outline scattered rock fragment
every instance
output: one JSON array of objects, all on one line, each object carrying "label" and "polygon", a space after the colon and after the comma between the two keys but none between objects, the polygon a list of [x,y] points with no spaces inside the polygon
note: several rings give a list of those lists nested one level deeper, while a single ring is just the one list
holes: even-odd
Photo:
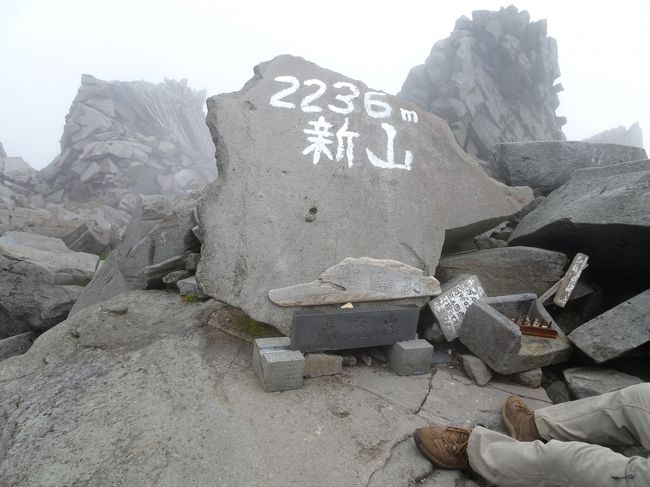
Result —
[{"label": "scattered rock fragment", "polygon": [[484,386],[489,383],[492,377],[492,372],[480,359],[472,355],[465,354],[460,356],[464,371],[473,382],[480,386]]},{"label": "scattered rock fragment", "polygon": [[522,385],[533,388],[537,388],[541,385],[543,374],[541,368],[538,368],[522,372],[508,376],[507,379]]},{"label": "scattered rock fragment", "polygon": [[341,356],[333,354],[315,353],[305,354],[304,377],[307,378],[313,378],[330,375],[334,375],[342,372],[343,363],[343,359]]}]

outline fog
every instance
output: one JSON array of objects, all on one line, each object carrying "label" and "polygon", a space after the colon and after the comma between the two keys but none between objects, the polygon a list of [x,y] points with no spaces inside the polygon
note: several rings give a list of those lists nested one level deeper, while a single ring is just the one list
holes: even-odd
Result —
[{"label": "fog", "polygon": [[[253,65],[284,53],[298,55],[392,94],[398,92],[411,67],[423,63],[435,41],[450,35],[457,17],[477,9],[496,10],[509,2],[487,1],[426,2],[403,0],[398,2],[298,1],[248,2],[244,1],[116,0],[107,1],[79,0],[0,0],[0,139],[9,155],[22,156],[37,169],[46,165],[59,153],[59,140],[67,113],[84,72],[102,79],[162,81],[164,77],[189,80],[190,87],[207,90],[208,95],[237,90],[252,76]],[[646,92],[650,71],[645,53],[650,44],[650,3],[646,0],[560,2],[531,0],[514,4],[529,11],[533,20],[548,19],[548,33],[557,39],[564,90],[557,113],[569,119],[564,131],[568,139],[581,139],[612,127],[640,122],[647,141],[650,137],[650,97]]]}]

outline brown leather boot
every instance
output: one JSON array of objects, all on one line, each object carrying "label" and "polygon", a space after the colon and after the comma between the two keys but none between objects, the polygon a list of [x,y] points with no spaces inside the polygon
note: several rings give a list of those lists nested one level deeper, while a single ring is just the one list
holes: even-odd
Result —
[{"label": "brown leather boot", "polygon": [[414,439],[417,446],[423,455],[439,468],[464,470],[469,469],[469,462],[467,452],[467,447],[471,430],[462,428],[448,427],[423,427],[416,430],[414,434]]},{"label": "brown leather boot", "polygon": [[519,441],[534,441],[541,438],[535,424],[534,418],[534,414],[520,398],[516,396],[509,396],[505,402],[502,409],[502,417],[505,425],[511,436]]}]

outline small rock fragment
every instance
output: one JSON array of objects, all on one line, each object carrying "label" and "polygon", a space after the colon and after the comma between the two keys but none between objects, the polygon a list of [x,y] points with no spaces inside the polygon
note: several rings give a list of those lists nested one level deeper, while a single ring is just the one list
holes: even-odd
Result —
[{"label": "small rock fragment", "polygon": [[305,354],[305,359],[304,378],[313,378],[317,377],[337,374],[342,372],[343,360],[341,356],[333,354],[317,353],[310,354]]},{"label": "small rock fragment", "polygon": [[489,383],[492,377],[492,371],[478,358],[471,355],[461,355],[462,364],[465,371],[469,378],[479,386],[484,386]]}]

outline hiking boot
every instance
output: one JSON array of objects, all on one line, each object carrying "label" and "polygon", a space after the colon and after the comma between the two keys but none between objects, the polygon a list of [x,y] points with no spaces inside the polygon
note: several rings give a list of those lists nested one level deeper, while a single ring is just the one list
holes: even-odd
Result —
[{"label": "hiking boot", "polygon": [[509,396],[505,402],[502,409],[502,419],[511,437],[515,438],[519,441],[533,441],[541,439],[535,424],[534,414],[520,398],[516,396]]},{"label": "hiking boot", "polygon": [[416,430],[414,434],[414,439],[417,446],[421,453],[435,465],[440,468],[465,470],[469,469],[469,462],[467,452],[467,447],[471,430],[461,428],[449,427],[423,427]]}]

